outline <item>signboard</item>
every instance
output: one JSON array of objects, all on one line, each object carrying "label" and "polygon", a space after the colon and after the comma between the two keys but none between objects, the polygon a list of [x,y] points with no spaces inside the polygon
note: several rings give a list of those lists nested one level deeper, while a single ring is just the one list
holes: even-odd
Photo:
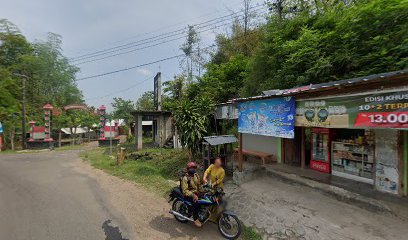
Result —
[{"label": "signboard", "polygon": [[292,97],[286,97],[284,98],[277,98],[244,102],[238,104],[238,132],[285,138],[294,138],[294,125],[295,103],[295,99]]},{"label": "signboard", "polygon": [[1,121],[0,124],[0,133],[3,133],[3,127]]},{"label": "signboard", "polygon": [[161,111],[161,72],[159,72],[154,78],[154,106],[156,111]]},{"label": "signboard", "polygon": [[374,94],[323,99],[300,101],[296,102],[296,109],[295,126],[315,127],[338,128],[358,128],[362,127],[379,128],[408,128],[408,91],[402,92],[382,93]]}]

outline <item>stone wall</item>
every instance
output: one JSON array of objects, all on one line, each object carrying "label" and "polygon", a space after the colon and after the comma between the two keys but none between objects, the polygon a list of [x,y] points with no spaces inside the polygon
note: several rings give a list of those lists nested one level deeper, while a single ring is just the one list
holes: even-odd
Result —
[{"label": "stone wall", "polygon": [[376,173],[375,186],[377,190],[394,194],[398,194],[399,177],[398,168],[398,162],[399,158],[398,153],[398,130],[386,129],[375,130],[375,151],[376,169]]}]

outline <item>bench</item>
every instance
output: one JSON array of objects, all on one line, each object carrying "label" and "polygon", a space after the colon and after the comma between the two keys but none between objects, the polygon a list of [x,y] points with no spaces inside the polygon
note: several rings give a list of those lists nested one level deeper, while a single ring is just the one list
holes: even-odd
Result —
[{"label": "bench", "polygon": [[[265,165],[266,161],[276,161],[275,156],[273,154],[262,152],[250,150],[247,150],[243,149],[242,152],[243,155],[246,156],[254,156],[260,158],[262,161],[263,165]],[[238,148],[235,148],[234,151],[237,155],[238,153]]]}]

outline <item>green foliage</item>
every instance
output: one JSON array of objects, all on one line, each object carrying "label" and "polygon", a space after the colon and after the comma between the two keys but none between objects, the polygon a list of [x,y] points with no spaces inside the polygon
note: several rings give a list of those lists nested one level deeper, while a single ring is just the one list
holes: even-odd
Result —
[{"label": "green foliage", "polygon": [[177,185],[178,175],[180,169],[183,169],[188,161],[188,157],[186,152],[181,150],[161,149],[149,149],[137,153],[144,154],[147,152],[153,157],[148,160],[136,160],[126,159],[124,164],[120,166],[116,165],[116,159],[104,154],[104,149],[99,148],[81,152],[81,157],[85,160],[90,162],[92,166],[103,170],[113,175],[126,179],[134,181],[141,184],[148,189],[158,193],[164,195],[173,187]]},{"label": "green foliage", "polygon": [[263,239],[261,235],[258,233],[257,233],[255,229],[251,227],[248,227],[244,226],[243,228],[242,235],[242,239],[247,240],[261,240]]},{"label": "green foliage", "polygon": [[113,108],[113,112],[112,114],[114,119],[124,119],[126,123],[126,124],[130,125],[131,122],[133,122],[133,118],[132,111],[136,110],[135,109],[134,103],[130,100],[125,100],[121,98],[116,98],[116,97],[112,99],[114,100],[112,104],[111,104]]},{"label": "green foliage", "polygon": [[98,124],[99,120],[99,117],[92,112],[80,109],[78,110],[70,110],[62,112],[60,115],[54,117],[53,119],[53,123],[56,128],[60,128],[67,127],[71,129],[73,133],[75,133],[77,127],[88,127],[89,130],[94,124]]},{"label": "green foliage", "polygon": [[198,153],[200,149],[200,144],[204,135],[207,131],[207,127],[209,122],[209,118],[210,114],[214,111],[214,106],[209,98],[203,97],[198,97],[192,100],[184,99],[178,101],[177,105],[173,112],[175,123],[179,131],[180,139],[182,145],[186,147],[190,152],[190,157],[191,157]]},{"label": "green foliage", "polygon": [[199,80],[198,84],[202,95],[206,95],[214,101],[219,103],[228,101],[228,100],[239,97],[240,90],[243,86],[243,82],[247,75],[247,70],[248,58],[240,54],[235,55],[237,56],[232,56],[228,62],[219,64],[215,64],[211,63],[207,65],[207,72]]},{"label": "green foliage", "polygon": [[305,10],[291,18],[280,19],[272,16],[267,26],[267,33],[261,48],[252,61],[249,76],[244,83],[243,96],[258,94],[261,90],[286,88],[313,83],[318,83],[371,74],[402,69],[408,67],[408,20],[408,0],[373,0],[371,1],[363,1],[347,6],[341,1],[332,5],[328,5],[316,12],[310,10]]},{"label": "green foliage", "polygon": [[152,91],[148,91],[144,93],[143,93],[141,97],[137,100],[136,105],[136,109],[139,110],[149,111],[154,110],[154,92]]},{"label": "green foliage", "polygon": [[[4,123],[5,134],[11,136],[7,138],[6,145],[9,145],[10,141],[14,139],[14,130],[21,130],[20,123],[23,116],[27,120],[33,120],[41,122],[43,118],[43,113],[42,106],[47,103],[51,103],[55,107],[60,108],[66,105],[83,102],[82,95],[75,82],[75,75],[79,69],[71,65],[63,55],[61,49],[62,41],[60,36],[49,32],[47,41],[37,41],[33,43],[28,42],[15,25],[4,19],[0,19],[0,120]],[[25,75],[26,86],[25,90],[26,96],[26,117],[21,115],[22,83],[23,80],[21,75]]]}]

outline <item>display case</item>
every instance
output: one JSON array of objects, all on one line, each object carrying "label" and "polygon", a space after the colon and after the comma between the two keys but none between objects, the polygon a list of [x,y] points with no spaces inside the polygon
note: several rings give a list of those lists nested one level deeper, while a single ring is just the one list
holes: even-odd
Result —
[{"label": "display case", "polygon": [[314,128],[311,132],[311,157],[310,168],[316,170],[327,173],[330,173],[330,157],[331,151],[330,153],[331,141],[332,135],[330,129],[322,128]]},{"label": "display case", "polygon": [[333,141],[331,146],[332,152],[332,174],[338,176],[351,179],[358,181],[367,183],[372,184],[374,183],[374,149],[371,145],[364,145],[353,143],[341,142],[337,142]]}]

